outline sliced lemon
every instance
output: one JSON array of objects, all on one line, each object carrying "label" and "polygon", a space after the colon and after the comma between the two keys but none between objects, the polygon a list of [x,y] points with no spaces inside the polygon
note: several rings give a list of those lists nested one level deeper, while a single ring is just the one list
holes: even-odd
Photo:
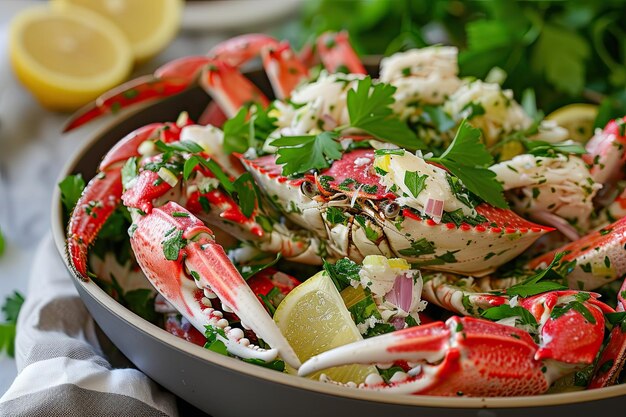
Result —
[{"label": "sliced lemon", "polygon": [[11,22],[9,36],[9,54],[14,71],[19,79],[35,96],[45,106],[54,110],[73,110],[93,100],[100,94],[125,80],[131,71],[132,63],[132,55],[129,44],[120,30],[106,19],[91,11],[76,7],[49,7],[44,5],[27,9],[15,17]]},{"label": "sliced lemon", "polygon": [[564,106],[549,114],[545,119],[554,121],[560,126],[568,130],[571,139],[583,143],[589,140],[593,135],[593,127],[598,111],[598,105],[577,103]]},{"label": "sliced lemon", "polygon": [[153,56],[164,48],[174,37],[179,29],[183,4],[182,0],[52,0],[62,4],[72,4],[87,8],[102,15],[116,24],[128,38],[136,61],[143,61]]},{"label": "sliced lemon", "polygon": [[[275,312],[274,319],[281,331],[295,351],[302,362],[317,354],[353,342],[363,339],[352,319],[330,277],[324,272],[320,272],[291,291],[280,304]],[[316,381],[323,372],[333,380],[345,383],[349,382],[362,383],[369,374],[377,372],[375,367],[362,365],[347,365],[327,369],[308,376]],[[295,370],[287,366],[287,373],[297,374]]]}]

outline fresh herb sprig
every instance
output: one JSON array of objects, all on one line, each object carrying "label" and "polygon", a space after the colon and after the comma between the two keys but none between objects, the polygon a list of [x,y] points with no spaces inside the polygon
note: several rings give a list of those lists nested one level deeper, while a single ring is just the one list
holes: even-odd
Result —
[{"label": "fresh herb sprig", "polygon": [[232,196],[236,197],[237,203],[245,217],[250,218],[257,204],[261,204],[260,192],[250,173],[245,173],[232,182],[230,178],[224,171],[219,164],[212,159],[206,159],[199,155],[193,155],[186,160],[183,169],[183,177],[186,181],[190,176],[196,166],[201,165],[208,169],[216,178],[227,193]]},{"label": "fresh herb sprig", "polygon": [[499,208],[509,208],[503,194],[503,188],[501,183],[497,181],[495,173],[486,167],[493,164],[493,158],[484,145],[480,140],[481,133],[479,129],[473,127],[464,119],[460,125],[453,141],[440,157],[429,158],[429,161],[440,164],[461,180],[468,190],[488,203]]},{"label": "fresh herb sprig", "polygon": [[481,317],[495,321],[511,317],[516,317],[516,321],[523,325],[528,325],[535,329],[539,326],[534,316],[527,310],[519,306],[512,307],[505,304],[496,307],[490,308],[482,312]]},{"label": "fresh herb sprig", "polygon": [[347,92],[347,108],[350,121],[348,125],[341,126],[331,131],[325,131],[316,135],[298,136],[284,136],[271,142],[272,146],[278,147],[277,153],[279,157],[276,162],[283,165],[282,174],[286,176],[305,173],[313,169],[321,169],[329,167],[332,161],[340,159],[342,155],[342,148],[339,142],[341,131],[350,128],[360,129],[370,134],[381,141],[392,143],[409,150],[423,149],[425,145],[407,125],[393,114],[391,107],[394,101],[393,95],[396,87],[381,82],[374,84],[370,76],[356,82],[356,87]]},{"label": "fresh herb sprig", "polygon": [[573,269],[571,263],[566,263],[564,273],[558,272],[554,269],[563,267],[560,263],[565,253],[561,252],[556,254],[553,260],[547,268],[535,274],[518,284],[509,287],[506,291],[507,294],[513,296],[517,295],[523,297],[527,297],[550,291],[568,289],[562,283],[566,274]]},{"label": "fresh herb sprig", "polygon": [[394,86],[380,82],[373,85],[371,77],[368,76],[357,82],[356,89],[352,89],[347,92],[347,105],[350,121],[350,127],[361,129],[383,141],[388,142],[409,150],[423,149],[425,145],[407,125],[393,114],[391,107],[395,100],[393,96],[396,90]]},{"label": "fresh herb sprig", "polygon": [[548,157],[554,157],[558,154],[569,155],[582,155],[587,153],[586,149],[580,143],[551,143],[543,141],[536,141],[526,140],[522,142],[526,148],[528,153],[535,156]]},{"label": "fresh herb sprig", "polygon": [[5,322],[0,324],[0,353],[6,350],[7,356],[14,357],[16,326],[18,316],[24,301],[24,297],[18,292],[14,290],[14,293],[7,297],[2,308],[5,318]]},{"label": "fresh herb sprig", "polygon": [[253,103],[250,107],[243,106],[234,117],[226,121],[223,127],[224,136],[223,147],[225,153],[244,153],[250,148],[254,148],[258,154],[262,152],[261,146],[272,131],[276,130],[276,118],[270,116],[272,110],[272,106],[266,109]]},{"label": "fresh herb sprig", "polygon": [[302,173],[315,169],[322,169],[330,166],[329,161],[339,160],[342,155],[342,149],[340,144],[337,140],[340,135],[336,132],[326,131],[317,135],[301,136],[282,137],[273,141],[270,145],[278,147],[277,153],[278,157],[275,163],[283,164],[282,174],[286,176]]}]

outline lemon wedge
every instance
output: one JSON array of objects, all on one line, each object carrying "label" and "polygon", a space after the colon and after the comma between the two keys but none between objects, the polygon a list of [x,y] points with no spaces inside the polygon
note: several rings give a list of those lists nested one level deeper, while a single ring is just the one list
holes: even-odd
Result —
[{"label": "lemon wedge", "polygon": [[50,7],[44,5],[26,9],[12,20],[9,31],[9,55],[15,73],[19,79],[35,96],[45,106],[54,110],[73,110],[91,101],[105,91],[124,81],[131,71],[133,58],[129,45],[121,31],[109,21],[93,12],[77,7]]},{"label": "lemon wedge", "polygon": [[144,61],[153,56],[164,48],[175,37],[180,25],[183,4],[182,0],[52,0],[57,3],[76,5],[87,8],[107,18],[118,26],[126,36],[131,45],[135,60],[139,62]]},{"label": "lemon wedge", "polygon": [[583,143],[587,142],[593,135],[593,130],[594,122],[598,113],[598,106],[591,104],[576,103],[561,107],[548,115],[545,119],[554,121],[560,126],[568,130],[571,139]]},{"label": "lemon wedge", "polygon": [[[281,331],[295,351],[302,362],[317,354],[362,339],[360,334],[330,277],[324,272],[320,272],[291,291],[279,305],[273,318]],[[375,367],[362,365],[346,365],[327,369],[309,376],[309,378],[317,380],[323,372],[333,380],[345,383],[349,382],[362,383],[369,374],[377,372]],[[298,373],[287,365],[286,372],[294,374]]]}]

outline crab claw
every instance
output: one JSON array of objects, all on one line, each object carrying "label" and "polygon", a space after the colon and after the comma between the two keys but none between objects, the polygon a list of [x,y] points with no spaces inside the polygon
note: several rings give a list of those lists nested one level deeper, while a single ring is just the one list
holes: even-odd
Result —
[{"label": "crab claw", "polygon": [[[180,205],[170,202],[144,216],[136,215],[131,238],[131,245],[141,268],[160,294],[169,302],[197,329],[204,333],[206,326],[218,327],[217,337],[225,344],[228,351],[236,356],[271,361],[279,354],[290,365],[296,368],[301,365],[295,353],[264,308],[226,255],[222,247],[213,240],[212,231]],[[210,300],[216,296],[223,306],[231,310],[240,318],[243,326],[248,327],[273,348],[267,350],[249,344],[241,329],[231,328],[221,312],[212,308]]]},{"label": "crab claw", "polygon": [[516,328],[480,319],[452,317],[445,322],[438,322],[406,329],[360,341],[331,350],[311,358],[299,367],[299,375],[306,375],[330,367],[353,363],[372,364],[383,362],[408,361],[410,369],[406,372],[393,375],[389,384],[376,377],[369,377],[363,387],[393,393],[431,395],[506,396],[541,394],[546,391],[554,380],[576,369],[576,365],[555,364],[538,357],[539,347],[528,333]]},{"label": "crab claw", "polygon": [[118,142],[104,157],[99,167],[99,174],[90,180],[78,201],[71,215],[68,227],[67,252],[70,262],[75,272],[84,280],[88,280],[87,269],[87,254],[89,245],[94,241],[98,233],[108,218],[120,203],[123,190],[121,178],[121,166],[128,158],[139,155],[138,148],[141,143],[157,136],[167,143],[177,139],[180,132],[180,127],[171,123],[154,123],[142,127],[130,133]]}]

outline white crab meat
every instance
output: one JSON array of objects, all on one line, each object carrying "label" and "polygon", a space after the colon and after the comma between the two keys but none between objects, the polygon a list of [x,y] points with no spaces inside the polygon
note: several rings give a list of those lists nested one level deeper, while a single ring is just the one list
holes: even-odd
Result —
[{"label": "white crab meat", "polygon": [[497,179],[503,183],[504,190],[519,190],[511,199],[516,209],[531,216],[541,211],[546,211],[565,219],[583,233],[589,229],[589,219],[593,209],[592,201],[597,192],[602,186],[593,180],[585,163],[580,158],[573,156],[558,155],[554,157],[541,157],[525,154],[515,157],[511,160],[499,163],[489,168],[497,174]]},{"label": "white crab meat", "polygon": [[[379,168],[387,173],[381,177],[380,183],[390,189],[395,185],[399,196],[396,202],[402,206],[408,206],[420,211],[425,214],[429,201],[443,201],[443,210],[449,212],[461,209],[466,216],[476,216],[475,210],[461,202],[453,192],[447,178],[448,174],[445,170],[434,165],[429,164],[422,158],[409,152],[405,152],[401,155],[389,154],[376,156],[375,167]],[[421,177],[426,175],[423,188],[417,196],[413,195],[408,178],[411,174]]]},{"label": "white crab meat", "polygon": [[[499,84],[485,82],[477,80],[461,86],[449,99],[444,105],[445,110],[458,120],[468,117],[469,121],[473,126],[481,129],[483,133],[483,139],[488,146],[498,141],[503,134],[527,129],[533,121],[513,98],[513,92],[509,90],[502,90]],[[484,113],[480,112],[472,113],[472,106],[481,106]]]},{"label": "white crab meat", "polygon": [[432,46],[426,48],[410,50],[382,59],[380,69],[380,81],[394,85],[397,89],[394,95],[395,101],[393,105],[394,112],[404,118],[414,114],[416,105],[437,105],[442,103],[461,86],[461,81],[458,77],[458,64],[457,60],[458,50],[454,47]]}]

